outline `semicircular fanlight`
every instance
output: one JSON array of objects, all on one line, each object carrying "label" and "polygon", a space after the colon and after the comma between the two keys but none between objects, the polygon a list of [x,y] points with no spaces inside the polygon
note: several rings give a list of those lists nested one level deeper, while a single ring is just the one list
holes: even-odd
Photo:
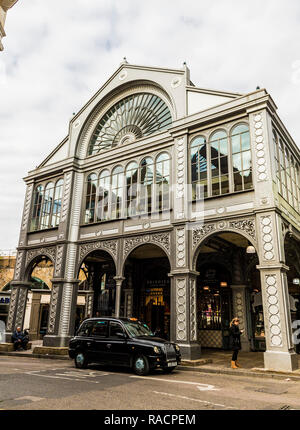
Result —
[{"label": "semicircular fanlight", "polygon": [[155,132],[165,129],[171,124],[172,120],[171,114],[169,109],[165,102],[156,95],[148,93],[139,93],[128,96],[117,103],[101,118],[94,131],[88,149],[88,155],[93,155],[103,150],[110,149],[120,144],[130,143],[144,136],[148,136]]}]

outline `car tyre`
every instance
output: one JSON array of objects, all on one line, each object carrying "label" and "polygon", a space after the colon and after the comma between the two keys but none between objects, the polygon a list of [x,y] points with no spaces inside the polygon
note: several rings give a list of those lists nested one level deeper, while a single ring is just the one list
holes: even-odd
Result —
[{"label": "car tyre", "polygon": [[133,369],[134,373],[140,376],[144,376],[148,374],[150,369],[148,360],[145,356],[141,355],[139,355],[135,357],[133,361]]},{"label": "car tyre", "polygon": [[76,352],[75,357],[74,359],[76,368],[83,369],[87,368],[88,364],[88,362],[87,357],[85,353],[81,351],[77,351],[79,352]]},{"label": "car tyre", "polygon": [[175,367],[163,367],[163,371],[165,374],[169,374],[169,373],[173,372],[173,370],[177,367],[173,366]]}]

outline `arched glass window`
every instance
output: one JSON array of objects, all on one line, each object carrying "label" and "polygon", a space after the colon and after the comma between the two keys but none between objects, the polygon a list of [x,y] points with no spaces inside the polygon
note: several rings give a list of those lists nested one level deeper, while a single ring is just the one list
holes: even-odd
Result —
[{"label": "arched glass window", "polygon": [[41,223],[40,228],[43,229],[53,226],[50,223],[51,209],[52,209],[54,190],[54,184],[51,182],[46,185],[45,190],[43,203],[42,208]]},{"label": "arched glass window", "polygon": [[208,188],[207,165],[207,147],[206,140],[203,136],[199,136],[192,140],[190,152],[191,162],[191,170],[192,192],[192,199],[194,200],[209,196],[208,195]]},{"label": "arched glass window", "polygon": [[172,119],[170,111],[168,107],[164,101],[156,95],[148,93],[137,93],[126,97],[118,102],[106,112],[97,125],[94,131],[88,150],[88,155],[92,155],[104,150],[109,149],[121,144],[126,144],[134,141],[144,136],[148,136],[158,131],[164,130],[171,125]]},{"label": "arched glass window", "polygon": [[84,223],[91,223],[95,221],[95,204],[96,200],[97,182],[97,176],[94,172],[88,176],[87,180],[86,191],[85,215]]},{"label": "arched glass window", "polygon": [[101,221],[108,220],[109,218],[109,207],[110,185],[110,174],[108,170],[104,170],[100,175],[99,180],[98,204],[97,207],[97,221]]},{"label": "arched glass window", "polygon": [[287,200],[287,185],[286,181],[285,164],[285,154],[283,141],[279,137],[279,160],[280,164],[281,180],[281,189],[282,195],[285,200]]},{"label": "arched glass window", "polygon": [[127,166],[126,171],[126,208],[127,216],[133,216],[137,214],[137,193],[138,171],[138,165],[136,162],[132,162]]},{"label": "arched glass window", "polygon": [[156,210],[160,210],[169,209],[170,201],[169,203],[170,181],[170,157],[168,153],[162,153],[157,157],[156,162]]},{"label": "arched glass window", "polygon": [[275,158],[275,164],[276,176],[276,180],[277,184],[278,192],[281,193],[281,182],[280,169],[279,150],[278,136],[275,130],[273,128],[273,142]]},{"label": "arched glass window", "polygon": [[59,224],[60,218],[61,209],[62,201],[63,183],[63,179],[59,179],[61,180],[58,180],[55,186],[55,190],[54,197],[52,212],[52,226],[56,226]]},{"label": "arched glass window", "polygon": [[297,178],[296,162],[293,156],[291,158],[291,166],[290,164],[291,170],[291,175],[292,187],[292,191],[294,202],[294,207],[296,211],[299,211],[299,199],[298,195]]},{"label": "arched glass window", "polygon": [[31,231],[38,230],[39,228],[39,223],[41,214],[42,204],[44,192],[44,188],[42,185],[38,185],[36,189],[34,195],[33,204],[33,208],[31,222],[31,228],[30,226]]},{"label": "arched glass window", "polygon": [[112,175],[112,179],[111,183],[112,188],[111,197],[111,218],[114,219],[118,219],[122,217],[122,213],[123,193],[123,182],[124,180],[123,169],[120,165],[113,169]]},{"label": "arched glass window", "polygon": [[154,176],[153,160],[149,157],[145,157],[142,161],[140,165],[140,188],[139,211],[141,213],[151,213],[152,205],[152,191]]},{"label": "arched glass window", "polygon": [[233,170],[234,187],[234,191],[244,190],[252,188],[253,185],[252,180],[252,170],[251,155],[250,140],[249,127],[245,124],[240,124],[233,128],[231,135],[232,158]]},{"label": "arched glass window", "polygon": [[290,162],[290,155],[288,150],[286,147],[285,152],[285,160],[286,174],[287,192],[288,201],[291,206],[293,206],[293,202],[292,187],[291,179]]},{"label": "arched glass window", "polygon": [[217,195],[224,194],[229,192],[229,185],[228,162],[228,142],[227,135],[225,131],[217,131],[210,137],[209,146],[210,150],[211,190],[212,196]]}]

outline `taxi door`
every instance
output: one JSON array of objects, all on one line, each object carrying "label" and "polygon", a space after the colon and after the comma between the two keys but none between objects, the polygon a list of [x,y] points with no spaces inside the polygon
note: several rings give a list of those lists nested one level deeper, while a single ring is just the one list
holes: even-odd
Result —
[{"label": "taxi door", "polygon": [[[123,366],[130,366],[130,353],[124,329],[120,323],[115,321],[109,321],[109,333],[107,341],[107,357],[110,364],[118,365]],[[122,333],[124,337],[121,337]]]}]

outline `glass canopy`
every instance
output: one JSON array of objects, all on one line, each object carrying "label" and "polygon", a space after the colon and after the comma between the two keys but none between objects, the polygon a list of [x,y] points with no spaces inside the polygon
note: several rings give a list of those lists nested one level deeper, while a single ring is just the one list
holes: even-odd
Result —
[{"label": "glass canopy", "polygon": [[117,103],[106,112],[97,125],[94,131],[88,150],[88,155],[92,155],[104,150],[110,149],[118,145],[132,142],[142,137],[150,135],[158,131],[164,130],[171,125],[172,119],[170,111],[165,102],[156,95],[148,93],[139,93],[128,96]]}]

